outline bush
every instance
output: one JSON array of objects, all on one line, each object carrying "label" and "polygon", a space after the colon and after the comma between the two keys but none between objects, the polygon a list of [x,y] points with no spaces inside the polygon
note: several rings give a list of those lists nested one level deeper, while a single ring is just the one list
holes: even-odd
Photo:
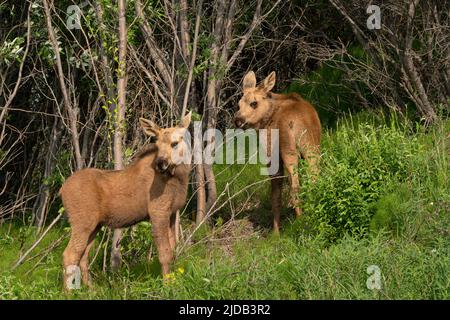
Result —
[{"label": "bush", "polygon": [[406,215],[412,211],[411,204],[411,193],[405,185],[400,185],[398,189],[384,195],[373,205],[374,214],[370,222],[370,231],[376,233],[384,230],[398,236],[401,232]]},{"label": "bush", "polygon": [[424,180],[437,175],[436,170],[446,170],[432,165],[435,154],[429,150],[406,125],[400,124],[394,118],[388,123],[380,123],[377,118],[369,122],[360,123],[357,118],[351,118],[339,123],[335,131],[325,133],[322,144],[321,172],[316,183],[312,183],[302,165],[302,190],[300,195],[306,215],[306,224],[311,230],[324,236],[326,240],[334,242],[347,233],[358,238],[366,235],[370,225],[376,230],[382,227],[395,228],[393,212],[399,214],[407,210],[404,204],[408,200],[407,193],[401,192],[389,195],[388,193],[396,190],[401,183],[417,184]]}]

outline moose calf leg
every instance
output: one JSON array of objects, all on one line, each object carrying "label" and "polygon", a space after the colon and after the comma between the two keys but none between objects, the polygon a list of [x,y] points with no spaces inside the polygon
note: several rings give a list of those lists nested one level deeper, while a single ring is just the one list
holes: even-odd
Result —
[{"label": "moose calf leg", "polygon": [[173,251],[171,247],[169,234],[170,222],[170,218],[158,218],[152,218],[152,229],[153,237],[155,241],[157,247],[158,257],[161,265],[163,277],[164,276],[170,273],[170,265],[173,259]]},{"label": "moose calf leg", "polygon": [[80,262],[80,266],[83,284],[87,285],[88,287],[92,287],[92,285],[89,273],[89,253],[95,241],[95,237],[97,233],[98,229],[96,229],[96,230],[92,232],[89,238],[88,243],[84,252],[84,253],[81,258]]},{"label": "moose calf leg", "polygon": [[282,177],[277,175],[278,176],[273,176],[271,180],[271,195],[272,211],[274,216],[273,219],[273,230],[275,234],[279,234],[280,220],[282,196]]},{"label": "moose calf leg", "polygon": [[74,267],[79,268],[80,260],[84,253],[87,246],[90,232],[86,232],[78,231],[73,229],[72,232],[71,238],[63,254],[64,278],[64,289],[69,290],[74,289],[68,282],[71,278],[70,279],[69,268],[73,271]]},{"label": "moose calf leg", "polygon": [[297,217],[301,216],[302,210],[298,199],[298,195],[300,187],[298,174],[297,169],[297,164],[298,160],[297,156],[291,156],[283,158],[287,172],[289,176],[290,190],[290,204],[294,209]]},{"label": "moose calf leg", "polygon": [[170,219],[169,236],[169,240],[172,252],[174,249],[175,251],[176,241],[177,243],[176,234],[176,226],[177,228],[176,221],[176,213],[173,213]]},{"label": "moose calf leg", "polygon": [[293,206],[297,217],[299,217],[302,213],[302,209],[300,205],[300,201],[298,200],[299,194],[298,196],[299,190],[299,183],[298,174],[295,173],[289,176],[291,191],[290,189],[291,206]]},{"label": "moose calf leg", "polygon": [[120,242],[122,238],[122,229],[114,229],[112,242],[111,253],[110,263],[112,271],[117,271],[120,267],[122,260],[122,258],[120,250]]},{"label": "moose calf leg", "polygon": [[304,157],[308,164],[309,169],[311,174],[312,181],[314,182],[316,181],[320,171],[318,163],[320,158],[320,153],[318,152],[308,152]]}]

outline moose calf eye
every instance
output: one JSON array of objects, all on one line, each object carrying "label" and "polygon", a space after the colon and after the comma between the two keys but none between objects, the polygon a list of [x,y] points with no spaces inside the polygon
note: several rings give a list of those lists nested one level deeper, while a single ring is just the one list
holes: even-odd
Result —
[{"label": "moose calf eye", "polygon": [[155,136],[151,136],[150,139],[150,143],[156,143],[157,139],[157,137]]},{"label": "moose calf eye", "polygon": [[254,101],[250,103],[250,105],[254,110],[257,106],[257,101]]}]

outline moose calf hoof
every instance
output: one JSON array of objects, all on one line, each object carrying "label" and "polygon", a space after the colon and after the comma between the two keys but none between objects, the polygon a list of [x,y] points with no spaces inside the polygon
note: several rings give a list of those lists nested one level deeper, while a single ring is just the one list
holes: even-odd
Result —
[{"label": "moose calf hoof", "polygon": [[163,275],[163,283],[164,285],[168,285],[174,282],[175,280],[175,275],[172,273],[168,273]]},{"label": "moose calf hoof", "polygon": [[66,291],[70,291],[76,289],[80,289],[81,285],[81,271],[79,266],[77,265],[70,265],[65,268],[64,273],[64,287]]},{"label": "moose calf hoof", "polygon": [[117,271],[119,270],[121,266],[122,258],[120,252],[118,253],[113,253],[111,259],[111,270],[113,271]]},{"label": "moose calf hoof", "polygon": [[93,288],[93,284],[90,276],[89,275],[85,276],[83,272],[83,279],[82,283],[86,286],[87,286],[89,290],[92,290]]}]

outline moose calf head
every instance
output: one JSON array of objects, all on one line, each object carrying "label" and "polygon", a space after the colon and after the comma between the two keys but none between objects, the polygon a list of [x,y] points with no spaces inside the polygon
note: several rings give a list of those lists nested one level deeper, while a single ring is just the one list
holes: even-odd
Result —
[{"label": "moose calf head", "polygon": [[157,154],[155,160],[155,169],[161,173],[169,173],[173,176],[177,166],[183,163],[188,163],[190,159],[186,159],[190,154],[188,147],[189,142],[186,136],[191,119],[191,112],[182,119],[177,127],[174,127],[162,129],[152,121],[144,118],[140,118],[140,123],[145,133],[152,138],[152,140],[157,150]]},{"label": "moose calf head", "polygon": [[271,94],[270,92],[275,84],[275,73],[274,71],[261,83],[257,87],[255,73],[251,71],[245,75],[243,82],[243,95],[239,102],[239,111],[235,114],[234,121],[236,128],[244,128],[244,129],[248,127],[257,129],[260,128],[265,119],[269,118],[272,112]]}]

